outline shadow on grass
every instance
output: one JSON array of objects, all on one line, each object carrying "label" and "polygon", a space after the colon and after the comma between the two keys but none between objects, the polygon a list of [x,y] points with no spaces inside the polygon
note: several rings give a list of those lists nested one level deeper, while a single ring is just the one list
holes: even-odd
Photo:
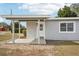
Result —
[{"label": "shadow on grass", "polygon": [[71,41],[59,40],[46,40],[47,45],[79,45],[79,43],[73,42],[75,41]]}]

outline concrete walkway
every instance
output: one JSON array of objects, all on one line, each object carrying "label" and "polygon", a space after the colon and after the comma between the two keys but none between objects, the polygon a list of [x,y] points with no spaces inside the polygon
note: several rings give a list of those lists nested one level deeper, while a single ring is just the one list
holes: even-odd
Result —
[{"label": "concrete walkway", "polygon": [[[32,44],[38,44],[38,41],[37,39],[17,39],[16,38],[15,43],[21,43]],[[40,39],[40,43],[39,44],[46,44],[46,41],[44,39]],[[11,40],[7,43],[13,43],[13,41]]]},{"label": "concrete walkway", "polygon": [[38,39],[36,39],[32,41],[31,44],[46,44],[46,40],[44,39],[40,39],[40,42],[38,42]]},{"label": "concrete walkway", "polygon": [[[17,39],[16,38],[15,43],[27,43],[27,44],[31,43],[34,39]],[[11,41],[7,42],[9,43],[13,43],[12,39]]]}]

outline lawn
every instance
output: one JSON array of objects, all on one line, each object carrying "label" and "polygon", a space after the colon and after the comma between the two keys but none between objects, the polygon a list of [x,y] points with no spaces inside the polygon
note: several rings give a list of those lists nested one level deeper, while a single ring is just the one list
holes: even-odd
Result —
[{"label": "lawn", "polygon": [[[46,41],[47,43],[47,45],[34,45],[20,44],[8,44],[10,43],[4,44],[0,44],[0,55],[3,56],[40,56],[38,55],[43,56],[70,56],[74,55],[75,56],[79,56],[79,44],[72,41]],[[11,40],[11,33],[7,33],[3,35],[0,35],[0,42],[9,40],[10,38]]]},{"label": "lawn", "polygon": [[[0,45],[0,55],[5,56],[7,55],[12,56],[74,56],[72,55],[77,56],[79,56],[79,44],[74,44],[76,43],[71,44],[73,43],[67,44],[66,45],[67,42],[64,43],[66,44],[63,43],[59,45],[58,44],[54,44],[48,45],[50,44],[46,45],[34,45],[20,44],[4,44]],[[69,43],[69,42],[68,41],[68,43]]]},{"label": "lawn", "polygon": [[5,41],[11,39],[11,33],[9,32],[7,32],[1,35],[0,36],[0,42]]},{"label": "lawn", "polygon": [[[12,39],[12,33],[9,31],[5,32],[7,33],[1,34],[0,35],[0,42],[5,41]],[[15,38],[18,38],[19,37],[18,33],[15,33]]]}]

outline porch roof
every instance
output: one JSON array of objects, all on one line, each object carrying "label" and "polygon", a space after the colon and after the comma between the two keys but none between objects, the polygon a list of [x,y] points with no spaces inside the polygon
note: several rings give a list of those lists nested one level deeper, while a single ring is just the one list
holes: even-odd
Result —
[{"label": "porch roof", "polygon": [[48,15],[1,15],[1,17],[11,20],[33,20],[44,19],[49,21],[50,20],[55,21],[59,21],[63,20],[66,21],[67,20],[68,21],[73,20],[71,21],[76,20],[78,20],[79,22],[79,17],[60,17],[56,18]]},{"label": "porch roof", "polygon": [[53,18],[55,17],[51,17],[47,20],[58,21],[73,21],[78,20],[79,22],[79,17],[61,17]]},{"label": "porch roof", "polygon": [[51,16],[45,15],[1,15],[1,17],[11,20],[34,20],[43,19],[47,19]]}]

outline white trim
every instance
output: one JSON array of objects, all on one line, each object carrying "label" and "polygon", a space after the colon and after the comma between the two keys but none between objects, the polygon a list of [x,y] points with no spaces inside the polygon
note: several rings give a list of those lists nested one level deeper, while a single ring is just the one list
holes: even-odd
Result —
[{"label": "white trim", "polygon": [[54,18],[56,17],[51,17],[47,19],[52,20],[63,20],[61,21],[65,20],[69,20],[67,21],[72,20],[79,20],[79,17],[60,17]]},{"label": "white trim", "polygon": [[37,29],[37,36],[38,44],[40,44],[40,42],[39,31],[40,19],[38,20]]},{"label": "white trim", "polygon": [[46,28],[45,23],[46,23],[44,18],[44,39],[46,39],[45,35],[46,33],[45,34],[46,30],[45,31]]},{"label": "white trim", "polygon": [[14,21],[12,21],[12,40],[14,44],[15,42],[15,29],[14,24],[15,26]]},{"label": "white trim", "polygon": [[43,30],[44,34],[43,32],[44,35],[43,36],[45,40],[45,19],[42,23],[42,21],[40,21],[40,18],[37,23],[38,23],[37,26],[37,33],[36,31],[37,35],[38,36],[36,36],[38,40],[38,44],[40,44],[40,35],[41,37],[40,30],[40,24],[43,24]]},{"label": "white trim", "polygon": [[[74,21],[60,21],[59,24],[59,33],[75,33],[76,31],[76,22]],[[74,31],[60,31],[60,23],[73,23],[74,27],[74,30],[73,28]]]},{"label": "white trim", "polygon": [[53,19],[54,20],[61,20],[62,18],[62,20],[66,19],[70,20],[69,19],[73,20],[71,19],[78,19],[79,21],[79,17],[58,17],[56,18],[52,16],[48,15],[0,15],[1,17],[6,18],[28,18],[33,17],[31,18],[35,17],[34,18],[40,17],[38,18],[43,17],[50,19],[49,20]]},{"label": "white trim", "polygon": [[26,40],[27,38],[27,21],[26,23]]},{"label": "white trim", "polygon": [[14,17],[14,19],[21,18],[26,18],[24,19],[33,18],[41,18],[39,19],[44,18],[48,18],[52,16],[44,15],[31,15],[33,16],[29,15],[1,15],[1,17],[10,19],[11,21]]},{"label": "white trim", "polygon": [[20,20],[19,22],[19,40],[20,38]]}]

